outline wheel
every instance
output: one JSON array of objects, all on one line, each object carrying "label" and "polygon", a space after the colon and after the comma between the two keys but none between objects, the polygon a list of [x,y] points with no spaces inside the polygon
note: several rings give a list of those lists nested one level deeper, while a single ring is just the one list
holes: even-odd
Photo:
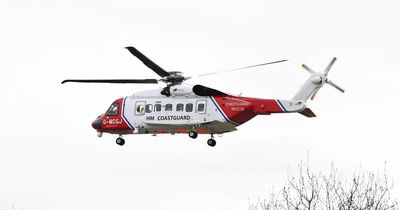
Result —
[{"label": "wheel", "polygon": [[123,146],[125,144],[125,140],[124,139],[119,137],[119,138],[116,139],[116,143],[121,146]]},{"label": "wheel", "polygon": [[209,139],[207,142],[208,145],[212,147],[214,147],[216,145],[216,141],[213,139]]},{"label": "wheel", "polygon": [[116,141],[117,144],[121,146],[123,146],[125,144],[125,140],[122,138],[117,138]]},{"label": "wheel", "polygon": [[196,131],[191,131],[188,133],[190,138],[195,139],[197,138],[198,134]]}]

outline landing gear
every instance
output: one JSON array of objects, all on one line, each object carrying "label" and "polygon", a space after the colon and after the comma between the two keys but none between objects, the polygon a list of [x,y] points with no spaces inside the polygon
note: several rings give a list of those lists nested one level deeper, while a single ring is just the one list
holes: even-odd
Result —
[{"label": "landing gear", "polygon": [[102,138],[103,132],[97,132],[97,136],[100,138],[101,136]]},{"label": "landing gear", "polygon": [[197,138],[198,134],[196,131],[190,131],[188,134],[190,138],[195,139]]},{"label": "landing gear", "polygon": [[125,144],[125,140],[121,137],[120,137],[116,139],[116,143],[121,146],[123,146]]},{"label": "landing gear", "polygon": [[216,145],[216,141],[213,139],[208,139],[207,144],[212,147],[214,147]]},{"label": "landing gear", "polygon": [[212,147],[214,147],[216,144],[216,142],[212,134],[211,133],[211,138],[207,140],[207,144]]}]

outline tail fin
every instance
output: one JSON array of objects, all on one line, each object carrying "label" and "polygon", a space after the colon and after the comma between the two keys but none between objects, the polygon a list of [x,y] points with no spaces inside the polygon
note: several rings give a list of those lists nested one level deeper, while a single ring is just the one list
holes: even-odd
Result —
[{"label": "tail fin", "polygon": [[[327,77],[330,70],[337,58],[333,58],[332,60],[326,68],[323,73],[317,72],[316,72],[304,64],[301,66],[310,73],[311,73],[310,77],[309,77],[300,89],[296,94],[293,99],[296,100],[301,100],[305,102],[306,102],[310,97],[312,101],[315,97],[317,93],[323,86],[326,83],[332,86],[338,90],[344,93],[344,89],[341,88],[330,80]],[[310,108],[305,108],[303,111],[299,112],[301,114],[307,117],[316,117],[316,116]]]},{"label": "tail fin", "polygon": [[305,102],[311,97],[312,101],[315,97],[320,88],[326,83],[332,86],[340,91],[344,93],[344,89],[341,88],[334,83],[330,80],[327,77],[330,70],[337,58],[333,58],[332,60],[326,68],[323,73],[313,71],[313,70],[304,64],[301,66],[310,73],[311,73],[310,77],[309,77],[300,89],[296,94],[293,99],[296,100],[301,100]]},{"label": "tail fin", "polygon": [[310,108],[305,108],[303,111],[299,112],[301,114],[307,117],[316,117],[316,116]]}]

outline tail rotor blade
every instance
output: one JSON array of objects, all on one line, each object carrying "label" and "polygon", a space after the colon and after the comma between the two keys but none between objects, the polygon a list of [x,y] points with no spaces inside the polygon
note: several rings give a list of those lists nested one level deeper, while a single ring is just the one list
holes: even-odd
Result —
[{"label": "tail rotor blade", "polygon": [[324,74],[325,76],[328,75],[329,72],[331,68],[335,62],[337,58],[335,57],[334,57],[324,71]]},{"label": "tail rotor blade", "polygon": [[302,64],[302,67],[306,70],[312,74],[315,74],[316,72],[307,66],[308,65]]},{"label": "tail rotor blade", "polygon": [[326,82],[335,88],[343,93],[345,92],[345,90],[334,83],[330,80],[329,80]]},{"label": "tail rotor blade", "polygon": [[311,96],[311,98],[309,99],[313,100],[314,100],[314,99],[316,96],[320,88],[319,88],[315,90]]}]

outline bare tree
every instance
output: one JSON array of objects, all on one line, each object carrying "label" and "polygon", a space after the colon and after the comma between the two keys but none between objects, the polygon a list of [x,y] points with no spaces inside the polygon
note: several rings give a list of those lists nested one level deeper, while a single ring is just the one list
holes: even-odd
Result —
[{"label": "bare tree", "polygon": [[351,180],[344,179],[332,163],[330,172],[327,176],[320,173],[315,174],[310,171],[308,164],[300,163],[298,169],[299,174],[296,176],[289,175],[285,185],[278,194],[271,194],[269,198],[258,202],[249,206],[249,210],[320,210],[324,209],[329,210],[394,210],[398,209],[398,205],[397,200],[391,196],[390,192],[393,188],[393,182],[389,182],[387,177],[386,172],[382,174],[359,170],[355,172]]}]

